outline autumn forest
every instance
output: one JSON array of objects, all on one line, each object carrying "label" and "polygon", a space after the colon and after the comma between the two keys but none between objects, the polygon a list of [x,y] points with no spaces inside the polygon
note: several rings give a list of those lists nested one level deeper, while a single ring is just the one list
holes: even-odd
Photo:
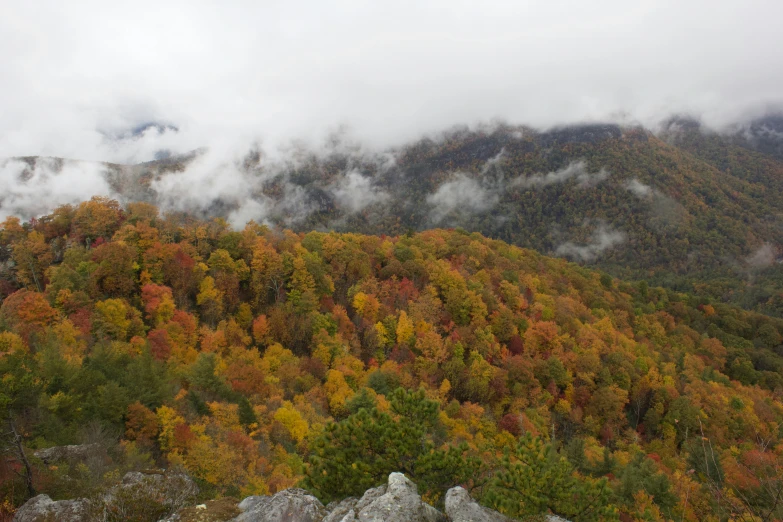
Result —
[{"label": "autumn forest", "polygon": [[[0,225],[0,263],[7,267],[0,282],[0,411],[11,432],[0,470],[0,512],[21,504],[34,491],[58,498],[96,495],[129,471],[163,467],[180,468],[198,483],[201,499],[266,494],[299,485],[326,502],[358,494],[385,481],[391,471],[400,471],[414,479],[425,499],[437,506],[447,488],[460,483],[484,504],[519,518],[549,512],[575,520],[779,520],[783,515],[783,320],[701,295],[616,279],[609,274],[459,229],[436,229],[393,236],[327,232],[294,232],[252,223],[237,231],[220,218],[202,220],[159,212],[153,205],[95,198],[25,222],[11,216]],[[105,457],[71,465],[48,465],[32,455],[39,449],[70,444],[96,444]]]}]

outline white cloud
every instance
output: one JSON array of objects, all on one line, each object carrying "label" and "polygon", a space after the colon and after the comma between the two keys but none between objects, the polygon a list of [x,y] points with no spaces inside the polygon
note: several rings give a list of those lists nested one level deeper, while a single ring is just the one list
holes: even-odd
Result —
[{"label": "white cloud", "polygon": [[487,174],[494,168],[500,170],[502,175],[501,165],[503,159],[505,155],[505,148],[503,148],[494,156],[488,159],[485,163],[481,170],[481,175],[483,176]]},{"label": "white cloud", "polygon": [[260,201],[253,199],[246,199],[241,203],[239,207],[228,214],[227,221],[236,229],[241,229],[251,220],[260,223],[264,223],[271,210],[271,203],[267,200]]},{"label": "white cloud", "polygon": [[595,259],[606,250],[623,243],[626,239],[626,235],[621,231],[614,230],[605,224],[600,224],[594,232],[590,242],[586,244],[577,244],[573,242],[566,242],[560,245],[556,249],[555,254],[559,256],[571,257],[585,261],[591,261]]},{"label": "white cloud", "polygon": [[351,212],[359,212],[370,205],[387,200],[389,196],[387,193],[373,186],[371,179],[354,170],[342,176],[332,191],[339,205],[347,209]]},{"label": "white cloud", "polygon": [[0,161],[0,221],[12,214],[26,219],[47,213],[59,205],[77,203],[92,195],[116,196],[107,181],[107,168],[104,164],[78,161],[64,161],[51,158],[38,158],[33,165],[21,160],[12,160]]},{"label": "white cloud", "polygon": [[511,187],[531,188],[566,182],[571,179],[576,179],[579,186],[584,188],[595,185],[608,178],[609,172],[603,168],[598,172],[592,174],[588,172],[585,160],[571,162],[563,169],[545,174],[538,174],[522,178],[514,179],[510,184]]},{"label": "white cloud", "polygon": [[[266,146],[296,138],[312,139],[345,122],[371,146],[395,144],[459,123],[471,124],[499,117],[535,126],[603,119],[652,122],[673,112],[698,114],[710,125],[742,117],[748,109],[781,102],[782,68],[769,65],[783,63],[778,24],[783,4],[761,0],[716,3],[703,0],[640,2],[511,2],[454,3],[446,0],[357,2],[352,0],[330,2],[166,1],[139,0],[129,4],[91,0],[64,3],[53,0],[32,0],[5,3],[0,23],[0,143],[0,156],[43,155],[118,162],[150,160],[161,148],[181,152],[249,136],[263,138]],[[118,141],[106,138],[149,121],[173,123],[180,132],[152,132]]]},{"label": "white cloud", "polygon": [[208,153],[202,156],[198,157],[181,172],[168,173],[153,181],[150,186],[158,194],[158,203],[163,211],[169,210],[196,209],[203,210],[207,208],[217,199],[239,200],[244,198],[251,186],[248,177],[232,162],[228,162],[214,154]]},{"label": "white cloud", "polygon": [[452,211],[467,212],[479,212],[487,210],[497,204],[499,198],[498,194],[493,191],[483,187],[479,181],[462,173],[457,173],[451,180],[444,183],[432,194],[427,196],[427,202],[433,206],[432,220],[437,223],[441,221]]},{"label": "white cloud", "polygon": [[[326,152],[378,151],[460,123],[471,126],[498,118],[539,127],[582,121],[607,120],[651,124],[674,112],[700,115],[705,125],[718,126],[783,101],[778,87],[783,81],[783,69],[769,66],[783,61],[777,26],[783,5],[759,0],[717,6],[700,0],[644,2],[632,6],[613,0],[596,5],[572,0],[564,3],[491,1],[455,5],[447,0],[304,3],[233,1],[228,2],[139,0],[130,5],[93,0],[65,3],[52,0],[34,0],[4,4],[0,27],[0,88],[0,156],[55,156],[82,160],[136,163],[166,152],[183,153],[202,147],[209,150],[180,173],[167,173],[152,183],[164,209],[210,209],[217,201],[227,205],[235,219],[281,217],[294,221],[313,209],[304,190],[283,180],[284,200],[274,204],[260,195],[264,180],[276,173],[275,162],[299,161],[280,147]],[[18,165],[10,163],[0,173],[2,213],[36,213],[112,189],[101,163],[70,164],[54,176],[42,167],[27,181],[18,181]],[[440,219],[453,210],[483,211],[496,204],[510,175],[502,176],[503,153],[485,164],[483,175],[498,174],[492,183],[478,182],[460,173],[429,197]],[[350,174],[329,189],[342,206],[355,211],[384,198],[365,178]],[[534,188],[575,178],[582,185],[598,183],[608,172],[588,173],[579,161],[557,172],[535,175],[515,183]],[[264,169],[243,169],[242,158],[258,142],[266,153]],[[381,174],[394,165],[394,156],[376,157]],[[332,137],[322,151],[315,146],[326,135]],[[651,37],[665,29],[667,38]]]},{"label": "white cloud", "polygon": [[777,256],[776,248],[770,243],[764,243],[759,247],[750,255],[744,260],[750,269],[759,269],[768,267],[775,263]]},{"label": "white cloud", "polygon": [[623,186],[629,191],[640,198],[645,198],[650,196],[654,194],[654,189],[648,185],[641,182],[638,179],[634,178],[633,179],[626,181]]}]

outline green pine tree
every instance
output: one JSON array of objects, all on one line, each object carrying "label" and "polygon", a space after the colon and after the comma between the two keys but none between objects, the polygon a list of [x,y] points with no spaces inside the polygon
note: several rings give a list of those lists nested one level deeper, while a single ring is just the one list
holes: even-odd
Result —
[{"label": "green pine tree", "polygon": [[439,449],[432,440],[432,433],[437,423],[439,407],[438,403],[426,399],[423,390],[411,392],[399,388],[390,397],[392,415],[379,411],[376,407],[364,408],[337,423],[330,423],[323,434],[314,442],[304,485],[325,502],[360,494],[368,489],[383,484],[391,472],[402,472],[417,484],[420,491],[437,502],[450,486],[467,483],[477,473],[480,462],[474,457],[466,457],[466,446]]},{"label": "green pine tree", "polygon": [[515,449],[504,456],[500,469],[487,486],[483,499],[485,504],[511,517],[522,518],[539,516],[550,512],[576,522],[617,520],[617,509],[610,504],[611,492],[605,479],[596,480],[578,476],[566,458],[558,454],[552,445],[544,443],[540,438],[526,434],[519,441]]}]

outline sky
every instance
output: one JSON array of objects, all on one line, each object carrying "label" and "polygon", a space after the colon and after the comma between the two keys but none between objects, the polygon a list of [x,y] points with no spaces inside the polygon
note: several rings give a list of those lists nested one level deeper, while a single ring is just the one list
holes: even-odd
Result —
[{"label": "sky", "polygon": [[[783,102],[783,43],[779,28],[783,5],[779,0],[709,1],[682,0],[504,1],[419,0],[333,1],[91,1],[0,0],[0,156],[39,155],[128,163],[150,160],[161,148],[182,153],[202,146],[230,153],[256,141],[274,149],[296,140],[314,142],[341,128],[369,147],[386,147],[455,125],[502,120],[541,128],[582,121],[614,121],[652,125],[673,113],[689,113],[717,128],[765,112]],[[179,131],[153,129],[132,137],[131,130],[149,121],[172,125]]]}]

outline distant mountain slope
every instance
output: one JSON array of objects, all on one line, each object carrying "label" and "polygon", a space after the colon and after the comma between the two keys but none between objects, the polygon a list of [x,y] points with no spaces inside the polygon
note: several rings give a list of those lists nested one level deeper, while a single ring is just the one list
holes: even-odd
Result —
[{"label": "distant mountain slope", "polygon": [[[777,137],[772,127],[763,126],[764,131],[759,130],[761,123],[751,124],[746,128],[733,134],[722,134],[703,128],[696,120],[674,119],[666,124],[660,135],[666,142],[687,152],[730,175],[754,183],[761,184],[765,187],[775,189],[772,193],[766,194],[766,198],[774,198],[775,205],[782,203],[783,177],[783,119],[780,120],[780,133]],[[777,121],[772,119],[770,125]]]},{"label": "distant mountain slope", "polygon": [[[437,227],[460,227],[552,255],[566,256],[628,279],[643,279],[672,288],[710,295],[775,314],[783,312],[783,270],[777,262],[783,242],[783,163],[774,156],[751,150],[749,143],[761,143],[742,137],[704,133],[696,124],[684,120],[666,128],[659,137],[644,129],[605,124],[573,126],[541,132],[524,127],[499,125],[476,130],[457,129],[385,152],[369,152],[338,137],[322,150],[294,149],[274,158],[254,149],[237,160],[214,158],[205,149],[186,155],[132,166],[102,165],[104,183],[96,191],[124,199],[152,202],[169,211],[185,211],[202,217],[223,216],[239,226],[252,219],[298,230],[327,229],[378,234],[397,234]],[[23,158],[32,173],[62,160]],[[9,204],[0,195],[0,213]],[[22,198],[16,208],[30,200]]]},{"label": "distant mountain slope", "polygon": [[[337,201],[318,207],[298,226],[302,228],[329,227],[373,233],[401,233],[410,228],[418,230],[434,226],[458,226],[550,254],[567,255],[626,278],[646,279],[674,288],[703,291],[752,306],[768,300],[778,289],[747,287],[760,270],[775,270],[781,236],[781,189],[773,170],[779,165],[769,157],[758,176],[728,172],[641,129],[598,125],[567,128],[544,133],[518,128],[500,128],[487,132],[455,132],[438,141],[426,139],[397,151],[394,165],[384,169],[370,166],[360,170],[389,195],[387,199],[358,213],[345,214]],[[289,179],[305,188],[335,184],[334,177],[349,168],[350,158],[338,157],[289,173]]]},{"label": "distant mountain slope", "polygon": [[732,141],[737,144],[744,147],[773,157],[783,161],[783,114],[773,114],[755,120],[737,130],[734,135]]}]

